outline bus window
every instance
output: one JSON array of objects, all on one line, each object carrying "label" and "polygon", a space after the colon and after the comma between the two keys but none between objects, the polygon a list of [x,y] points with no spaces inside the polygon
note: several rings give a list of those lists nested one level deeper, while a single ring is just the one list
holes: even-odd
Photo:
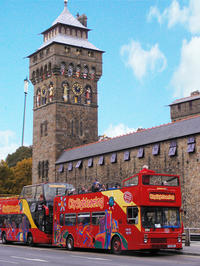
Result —
[{"label": "bus window", "polygon": [[63,226],[64,224],[64,214],[60,214],[60,225]]},{"label": "bus window", "polygon": [[148,185],[165,186],[179,186],[179,181],[178,177],[174,176],[170,176],[154,175],[143,175],[142,177],[142,181],[143,185]]},{"label": "bus window", "polygon": [[73,185],[65,183],[52,183],[50,184],[44,184],[44,193],[46,201],[54,201],[52,200],[56,197],[54,196],[60,195],[64,195],[68,192],[69,192],[74,188]]},{"label": "bus window", "polygon": [[124,185],[125,187],[132,186],[137,186],[138,184],[138,176],[135,176],[131,178],[125,181],[124,180]]},{"label": "bus window", "polygon": [[138,224],[138,208],[136,207],[127,207],[127,223],[132,224]]},{"label": "bus window", "polygon": [[35,196],[36,188],[36,186],[26,186],[25,188],[24,186],[22,192],[20,196],[23,198],[27,199],[29,201],[34,200]]},{"label": "bus window", "polygon": [[39,201],[43,201],[44,199],[43,194],[42,185],[38,185],[36,188],[36,200]]},{"label": "bus window", "polygon": [[97,213],[92,213],[92,224],[95,225],[99,225],[101,220],[105,217],[105,212],[95,212]]},{"label": "bus window", "polygon": [[79,213],[78,216],[78,224],[82,224],[85,225],[90,223],[90,213]]},{"label": "bus window", "polygon": [[76,224],[76,214],[74,214],[68,213],[70,214],[65,214],[65,225],[68,226],[72,226]]},{"label": "bus window", "polygon": [[168,207],[142,207],[142,226],[145,228],[180,228],[180,217],[178,208]]}]

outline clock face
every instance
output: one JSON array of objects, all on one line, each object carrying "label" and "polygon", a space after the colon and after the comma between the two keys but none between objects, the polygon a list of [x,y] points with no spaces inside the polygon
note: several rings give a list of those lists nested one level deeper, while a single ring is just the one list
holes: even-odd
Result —
[{"label": "clock face", "polygon": [[82,94],[83,92],[83,88],[79,83],[75,83],[72,88],[74,94],[78,96]]}]

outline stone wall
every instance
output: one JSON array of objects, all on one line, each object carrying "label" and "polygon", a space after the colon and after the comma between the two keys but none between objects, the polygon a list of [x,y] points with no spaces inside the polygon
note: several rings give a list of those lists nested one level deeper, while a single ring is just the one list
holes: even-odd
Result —
[{"label": "stone wall", "polygon": [[170,108],[171,115],[171,119],[172,121],[176,121],[187,117],[189,116],[196,115],[200,113],[200,99],[195,99],[197,100],[190,100],[183,102],[175,104],[173,104]]}]

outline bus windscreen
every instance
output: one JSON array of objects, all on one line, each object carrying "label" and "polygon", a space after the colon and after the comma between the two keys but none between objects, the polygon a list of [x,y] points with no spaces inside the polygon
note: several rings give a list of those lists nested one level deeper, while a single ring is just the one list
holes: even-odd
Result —
[{"label": "bus windscreen", "polygon": [[165,186],[179,186],[179,180],[177,176],[172,176],[156,175],[143,175],[142,177],[142,181],[143,185],[148,185]]}]

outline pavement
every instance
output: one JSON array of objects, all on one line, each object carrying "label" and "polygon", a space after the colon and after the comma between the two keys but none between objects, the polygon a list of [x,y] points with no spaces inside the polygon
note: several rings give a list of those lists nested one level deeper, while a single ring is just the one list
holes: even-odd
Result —
[{"label": "pavement", "polygon": [[[200,241],[191,241],[190,244],[190,246],[185,246],[185,243],[183,243],[183,249],[181,250],[164,250],[165,252],[169,252],[185,255],[200,256]],[[0,242],[1,243],[2,243],[1,239]]]},{"label": "pavement", "polygon": [[185,243],[183,243],[183,249],[179,251],[176,251],[177,253],[187,255],[191,255],[200,256],[200,241],[191,241],[190,244],[190,246],[185,246]]}]

